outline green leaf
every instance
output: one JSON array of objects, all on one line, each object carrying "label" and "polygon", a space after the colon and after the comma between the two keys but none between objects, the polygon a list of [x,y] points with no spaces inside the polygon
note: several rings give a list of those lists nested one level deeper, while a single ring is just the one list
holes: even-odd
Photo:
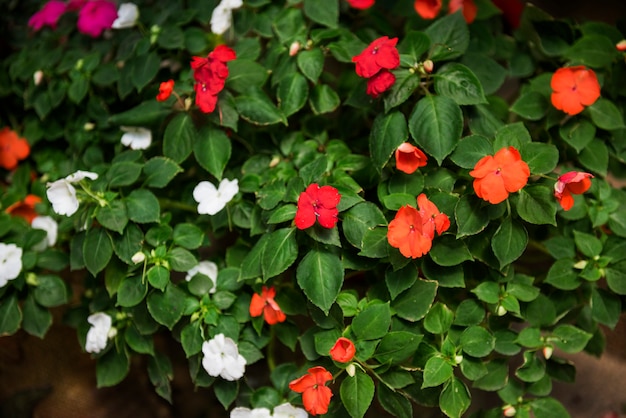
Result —
[{"label": "green leaf", "polygon": [[160,214],[160,206],[157,198],[153,193],[146,189],[135,189],[125,198],[128,216],[133,221],[139,223],[143,223],[158,222]]},{"label": "green leaf", "polygon": [[171,111],[170,107],[162,103],[157,101],[153,98],[149,100],[141,103],[135,107],[123,112],[111,116],[108,121],[113,125],[124,126],[144,126],[156,123],[160,123]]},{"label": "green leaf", "polygon": [[433,334],[443,334],[449,330],[454,318],[454,312],[443,303],[437,302],[427,313],[424,319],[424,328],[429,332]]},{"label": "green leaf", "polygon": [[180,272],[187,272],[198,264],[196,257],[189,251],[183,248],[179,247],[174,247],[168,252],[167,256],[167,260],[170,264],[172,270]]},{"label": "green leaf", "polygon": [[198,227],[193,224],[189,223],[180,223],[175,225],[173,233],[173,242],[177,245],[190,250],[195,249],[201,246],[204,240],[205,236],[203,231]]},{"label": "green leaf", "polygon": [[549,103],[543,94],[535,91],[529,91],[520,95],[511,106],[510,111],[526,119],[534,121],[539,120],[544,117],[549,108]]},{"label": "green leaf", "polygon": [[451,235],[445,235],[436,239],[429,254],[432,260],[438,265],[446,267],[455,266],[460,264],[465,261],[472,260],[473,258],[464,241],[459,239],[455,239],[455,237]]},{"label": "green leaf", "polygon": [[622,114],[614,103],[608,99],[600,97],[596,102],[587,108],[592,120],[597,127],[607,130],[612,130],[624,128],[624,123]]},{"label": "green leaf", "polygon": [[96,372],[97,386],[98,388],[114,386],[121,382],[125,378],[128,373],[130,364],[129,359],[125,351],[123,353],[113,349],[105,353],[102,357],[98,358],[96,366]]},{"label": "green leaf", "polygon": [[45,307],[54,307],[62,305],[68,302],[69,294],[67,287],[64,281],[57,276],[51,275],[37,275],[37,285],[34,290],[33,295],[37,303]]},{"label": "green leaf", "polygon": [[153,51],[149,54],[136,56],[132,61],[126,64],[132,66],[132,70],[131,74],[133,85],[136,87],[137,91],[141,91],[146,86],[155,78],[159,70],[161,59],[157,53]]},{"label": "green leaf", "polygon": [[[468,388],[460,379],[455,377],[449,382],[445,386],[439,397],[439,405],[442,412],[451,418],[460,418],[469,407],[471,402],[470,394]],[[456,14],[460,14],[458,11]]]},{"label": "green leaf", "polygon": [[339,10],[339,0],[304,0],[304,14],[315,22],[331,28],[335,28],[338,26]]},{"label": "green leaf", "polygon": [[373,380],[364,372],[357,370],[354,376],[347,376],[343,381],[340,388],[340,394],[342,403],[352,418],[362,418],[369,408],[374,396],[375,389]]},{"label": "green leaf", "polygon": [[570,418],[570,414],[563,406],[560,402],[553,398],[548,397],[546,398],[538,398],[531,401],[530,404],[535,418]]},{"label": "green leaf", "polygon": [[396,78],[394,83],[384,96],[384,101],[385,113],[386,113],[393,108],[400,105],[409,99],[420,84],[420,77],[414,72],[401,68],[393,72]]},{"label": "green leaf", "polygon": [[154,355],[154,343],[151,335],[142,335],[139,331],[136,326],[128,326],[124,334],[125,340],[131,349],[138,353],[145,354]]},{"label": "green leaf", "polygon": [[310,106],[313,113],[317,115],[332,112],[339,106],[340,102],[339,95],[329,86],[325,84],[316,84],[310,94],[309,99]]},{"label": "green leaf", "polygon": [[19,330],[22,319],[22,313],[18,304],[17,296],[15,293],[9,296],[3,295],[0,305],[0,335],[11,335]]},{"label": "green leaf", "polygon": [[296,273],[296,277],[299,285],[302,289],[309,300],[323,311],[327,315],[338,294],[342,287],[344,276],[344,272],[341,261],[338,256],[326,251],[319,249],[311,249],[304,257],[298,266]]},{"label": "green leaf", "polygon": [[455,219],[457,226],[457,239],[466,236],[478,234],[484,230],[489,223],[489,213],[485,210],[481,209],[481,202],[477,197],[465,194],[459,200],[455,208]]},{"label": "green leaf", "polygon": [[366,231],[363,237],[362,246],[363,249],[357,254],[361,256],[372,258],[383,258],[387,256],[389,247],[387,236],[387,227],[375,227],[377,228],[370,229]]},{"label": "green leaf", "polygon": [[523,143],[520,152],[522,158],[528,165],[532,175],[551,173],[555,169],[559,161],[559,150],[554,145],[537,142],[532,142],[528,143]]},{"label": "green leaf", "polygon": [[572,119],[558,130],[561,138],[575,149],[578,154],[594,139],[596,132],[596,126],[586,119]]},{"label": "green leaf", "polygon": [[400,54],[410,55],[416,63],[420,62],[423,54],[427,52],[430,46],[430,40],[425,33],[417,31],[407,31],[398,44],[398,50]]},{"label": "green leaf", "polygon": [[521,218],[526,221],[533,224],[547,224],[556,226],[556,204],[553,193],[548,187],[537,185],[525,187],[519,191],[519,198],[516,204],[516,208]]},{"label": "green leaf", "polygon": [[573,290],[579,287],[581,283],[580,279],[578,278],[578,274],[574,269],[574,260],[567,258],[563,258],[556,261],[549,269],[546,277],[545,282],[553,286],[558,289],[565,290]]},{"label": "green leaf", "polygon": [[471,356],[479,358],[487,356],[495,347],[495,340],[492,334],[484,328],[479,326],[472,326],[465,329],[460,338],[460,343],[463,351]]},{"label": "green leaf", "polygon": [[143,170],[146,177],[145,182],[145,186],[152,188],[162,188],[168,185],[171,180],[179,173],[183,171],[181,167],[175,162],[169,158],[157,156],[152,158],[145,163]]},{"label": "green leaf", "polygon": [[522,224],[513,221],[511,217],[507,217],[502,223],[496,231],[492,239],[491,245],[492,249],[500,264],[500,268],[504,267],[520,257],[526,248],[528,241],[528,235],[526,230]]},{"label": "green leaf", "polygon": [[150,381],[154,385],[156,393],[170,403],[172,403],[170,382],[173,378],[173,371],[170,359],[165,355],[157,351],[154,356],[149,357],[147,370]]},{"label": "green leaf", "polygon": [[101,228],[93,228],[87,231],[83,245],[83,254],[85,265],[91,274],[95,276],[99,272],[105,268],[112,256],[113,250],[111,239],[105,230]]},{"label": "green leaf", "polygon": [[457,306],[453,323],[454,325],[467,326],[480,324],[483,320],[485,315],[485,309],[482,304],[474,299],[465,299]]},{"label": "green leaf", "polygon": [[366,232],[378,226],[387,225],[385,217],[379,208],[374,204],[370,202],[364,202],[356,205],[343,214],[343,219],[342,224],[343,232],[347,240],[354,246],[361,249]]},{"label": "green leaf", "polygon": [[359,340],[370,340],[379,339],[385,336],[388,332],[391,322],[391,312],[388,303],[376,303],[369,306],[357,314],[352,321],[352,330]]},{"label": "green leaf", "polygon": [[564,56],[575,64],[581,64],[596,68],[608,66],[617,56],[615,45],[608,37],[592,34],[590,35],[585,35],[580,38],[569,48],[565,52]]},{"label": "green leaf", "polygon": [[405,397],[399,393],[391,390],[386,385],[382,384],[377,387],[377,398],[382,407],[393,416],[401,418],[413,418],[413,410],[411,402]]},{"label": "green leaf", "polygon": [[298,247],[296,241],[296,228],[284,228],[272,232],[263,253],[261,264],[264,281],[281,273],[287,269],[296,260],[298,253]]},{"label": "green leaf", "polygon": [[579,162],[586,168],[594,172],[599,173],[603,176],[606,176],[608,167],[609,157],[609,152],[607,146],[602,140],[595,138],[583,149],[579,156]]},{"label": "green leaf", "polygon": [[393,301],[391,305],[397,316],[412,322],[415,322],[423,318],[429,310],[435,298],[437,291],[437,283],[433,281],[429,281],[418,279],[411,288],[401,294]]},{"label": "green leaf", "polygon": [[303,108],[306,103],[309,93],[309,86],[305,77],[297,72],[295,72],[290,75],[282,79],[278,86],[277,97],[279,108],[285,116],[290,116]]},{"label": "green leaf", "polygon": [[503,388],[506,384],[509,376],[508,367],[508,359],[496,359],[486,363],[487,370],[487,374],[475,381],[472,387],[487,391],[495,391]]},{"label": "green leaf", "polygon": [[555,345],[566,353],[577,353],[583,350],[593,335],[572,325],[566,324],[558,326],[553,332],[551,336],[555,338],[554,341]]},{"label": "green leaf", "polygon": [[269,73],[267,69],[262,65],[252,60],[243,58],[244,59],[239,58],[228,63],[229,74],[226,80],[226,87],[230,88],[239,93],[243,93],[252,86],[260,88],[266,81]]},{"label": "green leaf", "polygon": [[492,155],[494,152],[492,143],[485,137],[481,135],[471,135],[461,139],[458,143],[454,151],[450,156],[450,159],[457,165],[462,168],[469,169],[473,169],[478,161],[486,155]]},{"label": "green leaf", "polygon": [[542,379],[545,375],[545,363],[537,356],[537,352],[533,350],[534,351],[525,351],[523,355],[524,359],[524,363],[515,371],[515,375],[524,382],[536,382]]},{"label": "green leaf", "polygon": [[223,130],[207,127],[199,132],[193,145],[194,156],[199,164],[215,177],[221,181],[223,172],[231,156],[231,141]]},{"label": "green leaf", "polygon": [[96,213],[96,218],[103,227],[116,232],[122,234],[128,222],[127,210],[124,202],[118,200],[114,200],[107,205],[98,209]]},{"label": "green leaf", "polygon": [[470,35],[466,22],[461,13],[454,13],[438,19],[425,30],[426,35],[430,38],[432,47],[430,53],[429,58],[434,61],[449,60],[461,56],[467,49],[469,45]]},{"label": "green leaf", "polygon": [[486,95],[497,93],[500,88],[503,84],[509,72],[501,65],[487,55],[487,50],[484,53],[470,52],[465,53],[461,59],[461,63],[465,65],[475,74],[483,88]]},{"label": "green leaf", "polygon": [[181,344],[185,353],[187,358],[199,353],[202,349],[203,339],[201,329],[201,321],[196,321],[188,324],[182,329],[181,334]]},{"label": "green leaf", "polygon": [[414,354],[423,338],[423,336],[412,332],[402,331],[388,332],[382,339],[376,349],[374,356],[380,363],[385,363],[398,364]]},{"label": "green leaf", "polygon": [[324,65],[324,55],[321,48],[315,48],[299,52],[297,56],[297,63],[298,67],[302,73],[307,78],[313,83],[317,83],[318,79],[322,72]]},{"label": "green leaf", "polygon": [[443,96],[429,95],[422,98],[418,101],[411,114],[408,121],[409,129],[412,137],[423,150],[434,157],[440,166],[445,157],[453,151],[460,139],[463,127],[463,118],[461,110],[457,104],[451,99]]},{"label": "green leaf", "polygon": [[240,95],[235,98],[235,105],[237,110],[242,118],[250,123],[260,126],[264,126],[274,124],[281,122],[287,126],[286,116],[277,108],[267,95],[261,90],[257,88],[250,88],[245,93]]},{"label": "green leaf", "polygon": [[113,188],[114,187],[127,186],[133,184],[138,178],[142,169],[142,165],[134,162],[126,161],[113,163],[107,173],[107,177],[109,180],[109,187]]},{"label": "green leaf", "polygon": [[117,296],[117,305],[124,307],[132,307],[140,303],[146,295],[148,290],[148,286],[147,283],[143,283],[141,277],[126,277],[121,283],[118,289]]},{"label": "green leaf", "polygon": [[393,112],[386,115],[382,114],[376,117],[371,130],[369,139],[370,155],[376,169],[380,172],[396,149],[400,145],[407,140],[408,136],[407,124],[404,115],[400,112]]},{"label": "green leaf", "polygon": [[574,237],[574,241],[579,251],[589,258],[593,258],[600,255],[602,251],[603,246],[601,241],[593,235],[581,231],[573,230]]},{"label": "green leaf", "polygon": [[236,399],[239,392],[239,381],[226,381],[221,379],[217,379],[214,386],[215,395],[221,404],[225,408],[223,409],[228,409],[232,402]]},{"label": "green leaf", "polygon": [[453,377],[453,369],[451,365],[448,361],[437,355],[435,355],[427,361],[424,367],[422,389],[425,388],[438,386],[447,381]]},{"label": "green leaf", "polygon": [[481,83],[473,72],[464,65],[457,63],[450,63],[443,66],[434,76],[434,87],[436,92],[453,100],[459,105],[470,105],[483,103],[487,103]]},{"label": "green leaf", "polygon": [[146,275],[149,283],[154,287],[162,291],[164,290],[167,285],[170,281],[170,273],[168,269],[160,265],[154,265],[149,268]]},{"label": "green leaf", "polygon": [[[590,305],[592,318],[602,324],[614,329],[618,322],[620,317],[622,306],[619,296],[613,294],[603,289],[599,289],[593,286],[591,293]],[[26,311],[25,313],[24,312],[26,318]]]},{"label": "green leaf", "polygon": [[83,100],[87,93],[89,89],[89,81],[87,77],[81,74],[76,78],[74,78],[71,82],[67,92],[67,95],[70,100],[76,104],[78,104]]},{"label": "green leaf", "polygon": [[626,295],[626,264],[623,262],[618,263],[620,264],[613,265],[613,267],[605,269],[606,278],[609,289],[617,294],[622,295]]},{"label": "green leaf", "polygon": [[498,303],[500,299],[500,287],[497,283],[488,281],[484,281],[470,291],[475,294],[478,298],[480,300],[487,303],[494,304]]},{"label": "green leaf", "polygon": [[399,270],[388,269],[385,274],[385,281],[392,300],[393,300],[401,293],[412,286],[418,278],[418,271],[413,265],[409,265]]},{"label": "green leaf", "polygon": [[193,145],[196,141],[198,136],[192,119],[190,115],[186,113],[179,113],[168,123],[163,136],[163,155],[177,163],[181,163],[189,156],[192,151]]},{"label": "green leaf", "polygon": [[174,285],[170,283],[166,288],[164,292],[158,291],[159,290],[151,292],[147,299],[147,304],[148,310],[153,318],[159,323],[166,326],[171,330],[174,326],[182,317],[185,307],[185,302],[186,296],[184,292]]},{"label": "green leaf", "polygon": [[[45,309],[36,302],[32,294],[29,294],[26,299],[22,307],[23,311],[23,317],[22,328],[30,334],[40,338],[44,337],[47,331],[52,324],[52,315],[49,310]],[[3,335],[2,331],[0,329],[0,335]]]}]

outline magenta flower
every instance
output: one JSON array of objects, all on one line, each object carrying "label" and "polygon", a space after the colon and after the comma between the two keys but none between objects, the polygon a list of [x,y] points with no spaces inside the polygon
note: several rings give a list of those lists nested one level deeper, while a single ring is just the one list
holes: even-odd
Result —
[{"label": "magenta flower", "polygon": [[51,0],[43,6],[42,9],[37,12],[29,19],[28,24],[33,30],[38,31],[45,26],[49,26],[50,28],[55,29],[59,19],[66,10],[66,6],[63,1],[55,0]]},{"label": "magenta flower", "polygon": [[105,0],[93,0],[86,2],[79,12],[77,27],[80,32],[95,38],[100,36],[104,30],[111,28],[113,23],[117,18],[117,7],[115,3]]}]

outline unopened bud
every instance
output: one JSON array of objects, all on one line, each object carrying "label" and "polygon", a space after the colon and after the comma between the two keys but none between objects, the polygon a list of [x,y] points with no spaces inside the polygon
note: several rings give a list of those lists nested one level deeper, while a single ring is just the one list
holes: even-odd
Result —
[{"label": "unopened bud", "polygon": [[108,338],[111,339],[115,338],[115,337],[117,334],[117,328],[113,327],[111,327],[107,335]]},{"label": "unopened bud", "polygon": [[459,354],[454,357],[455,364],[460,364],[463,360],[463,355]]},{"label": "unopened bud", "polygon": [[424,70],[428,73],[432,73],[432,72],[434,68],[434,64],[432,60],[427,60],[423,62],[423,64]]},{"label": "unopened bud", "polygon": [[31,286],[38,286],[39,284],[36,273],[30,272],[26,274],[26,283]]},{"label": "unopened bud", "polygon": [[583,270],[586,266],[587,265],[587,261],[585,260],[581,260],[579,261],[572,266],[576,269],[578,269]]},{"label": "unopened bud", "polygon": [[138,264],[144,262],[146,258],[145,254],[143,252],[139,251],[133,255],[131,259],[134,262],[132,263]]},{"label": "unopened bud", "polygon": [[41,84],[43,77],[44,74],[43,73],[40,69],[33,74],[33,80],[35,85],[37,86]]},{"label": "unopened bud", "polygon": [[616,49],[621,52],[626,52],[626,39],[624,39],[620,41],[616,44]]},{"label": "unopened bud", "polygon": [[505,308],[501,305],[500,304],[497,308],[496,313],[497,316],[502,316],[506,314],[507,312],[506,308]]},{"label": "unopened bud", "polygon": [[516,410],[513,406],[509,405],[508,405],[504,407],[503,411],[503,415],[506,417],[513,417],[515,416],[517,411]]},{"label": "unopened bud", "polygon": [[150,43],[153,44],[157,41],[161,30],[160,26],[156,25],[153,25],[150,29]]},{"label": "unopened bud", "polygon": [[354,377],[356,372],[356,368],[354,363],[350,363],[346,368],[346,370],[347,374],[351,377]]},{"label": "unopened bud", "polygon": [[189,110],[193,102],[192,98],[188,97],[187,97],[184,102],[185,104],[185,110]]},{"label": "unopened bud", "polygon": [[300,42],[296,41],[294,41],[290,46],[289,51],[289,55],[291,56],[295,56],[299,51],[301,46]]},{"label": "unopened bud", "polygon": [[545,346],[542,351],[545,359],[550,359],[553,353],[553,347],[551,346]]},{"label": "unopened bud", "polygon": [[84,62],[83,59],[78,59],[76,63],[74,68],[77,70],[81,70],[83,66]]},{"label": "unopened bud", "polygon": [[83,129],[86,131],[90,131],[94,129],[95,128],[95,124],[91,122],[88,122],[84,124]]},{"label": "unopened bud", "polygon": [[281,159],[279,156],[274,156],[270,162],[269,165],[270,169],[271,168],[275,167],[280,163]]}]

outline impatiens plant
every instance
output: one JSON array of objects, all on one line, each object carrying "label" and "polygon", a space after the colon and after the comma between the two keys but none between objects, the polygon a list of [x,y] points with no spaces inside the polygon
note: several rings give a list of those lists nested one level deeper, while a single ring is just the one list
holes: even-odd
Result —
[{"label": "impatiens plant", "polygon": [[516,0],[211,0],[115,2],[111,0],[52,0],[48,2],[11,2],[11,23],[0,75],[0,336],[24,332],[44,338],[61,311],[64,323],[75,328],[79,346],[93,358],[97,387],[115,386],[127,377],[132,363],[144,368],[158,395],[168,401],[183,369],[199,391],[210,391],[230,417],[383,416],[411,417],[431,407],[452,418],[465,417],[478,392],[490,392],[499,404],[473,405],[473,417],[569,417],[564,405],[550,395],[553,380],[574,380],[575,369],[562,353],[603,353],[603,327],[614,328],[622,314],[626,283],[626,194],[621,187],[626,156],[626,29],[620,25],[554,19],[539,9]]}]

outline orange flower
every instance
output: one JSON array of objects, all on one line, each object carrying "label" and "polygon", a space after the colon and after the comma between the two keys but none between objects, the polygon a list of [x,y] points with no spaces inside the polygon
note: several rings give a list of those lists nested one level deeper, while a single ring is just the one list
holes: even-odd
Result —
[{"label": "orange flower", "polygon": [[400,208],[396,214],[395,218],[389,223],[387,236],[389,244],[393,247],[399,249],[403,256],[413,258],[418,258],[427,253],[431,249],[432,243],[432,239],[423,229],[424,220],[417,209],[407,205]]},{"label": "orange flower", "polygon": [[252,317],[257,317],[263,314],[265,320],[270,326],[280,322],[284,322],[286,320],[286,316],[282,311],[274,299],[276,292],[275,288],[273,286],[269,288],[265,286],[263,286],[261,294],[253,294],[249,308],[249,312]]},{"label": "orange flower", "polygon": [[479,160],[472,171],[468,174],[474,178],[473,186],[477,196],[493,204],[500,203],[508,198],[509,193],[517,192],[525,186],[530,175],[530,171],[527,163],[522,160],[519,151],[513,147],[505,147],[500,150],[493,156],[486,156]]},{"label": "orange flower", "polygon": [[440,235],[450,227],[450,221],[447,215],[440,212],[436,205],[429,200],[426,195],[422,193],[418,196],[417,201],[421,218],[422,216],[423,225],[422,229],[424,235],[427,235],[432,240],[434,237],[435,231]]},{"label": "orange flower", "polygon": [[577,172],[573,171],[560,176],[554,186],[554,196],[562,207],[566,211],[573,207],[574,201],[572,194],[581,194],[585,192],[591,187],[591,178],[595,177],[592,174],[584,172]]},{"label": "orange flower", "polygon": [[474,0],[450,0],[448,14],[454,13],[460,9],[462,9],[462,13],[464,18],[468,24],[472,23],[475,19],[477,14],[477,7],[474,2]]},{"label": "orange flower", "polygon": [[43,200],[38,196],[29,194],[21,201],[16,202],[6,208],[5,212],[12,215],[21,217],[31,224],[34,218],[38,216],[38,214],[35,210],[35,205],[41,202]]},{"label": "orange flower", "polygon": [[441,0],[415,0],[414,7],[417,13],[424,19],[434,19],[438,14],[442,6]]},{"label": "orange flower", "polygon": [[174,80],[170,79],[170,80],[160,83],[159,92],[155,99],[158,101],[164,101],[168,99],[172,93],[175,84]]},{"label": "orange flower", "polygon": [[626,39],[624,39],[620,41],[615,45],[617,50],[621,52],[626,52]]},{"label": "orange flower", "polygon": [[356,353],[356,349],[354,343],[349,339],[344,337],[340,337],[336,342],[330,351],[330,355],[332,359],[338,362],[346,363],[352,360]]},{"label": "orange flower", "polygon": [[398,147],[395,152],[396,164],[397,169],[407,174],[411,174],[416,171],[420,167],[427,165],[427,157],[423,151],[409,143],[405,142]]},{"label": "orange flower", "polygon": [[575,115],[583,111],[585,106],[592,105],[600,96],[600,86],[594,71],[583,66],[572,66],[558,69],[553,75],[551,81],[551,87],[553,91],[551,97],[551,101],[554,107],[570,115]]},{"label": "orange flower", "polygon": [[27,158],[30,153],[30,146],[26,139],[18,137],[17,133],[5,126],[0,132],[0,166],[8,170],[16,169],[18,161]]},{"label": "orange flower", "polygon": [[329,403],[332,396],[332,391],[325,384],[333,378],[331,373],[327,371],[324,367],[318,366],[307,369],[309,373],[295,380],[291,381],[289,385],[290,389],[298,393],[302,393],[302,398],[305,409],[312,415],[325,414],[328,410]]}]

